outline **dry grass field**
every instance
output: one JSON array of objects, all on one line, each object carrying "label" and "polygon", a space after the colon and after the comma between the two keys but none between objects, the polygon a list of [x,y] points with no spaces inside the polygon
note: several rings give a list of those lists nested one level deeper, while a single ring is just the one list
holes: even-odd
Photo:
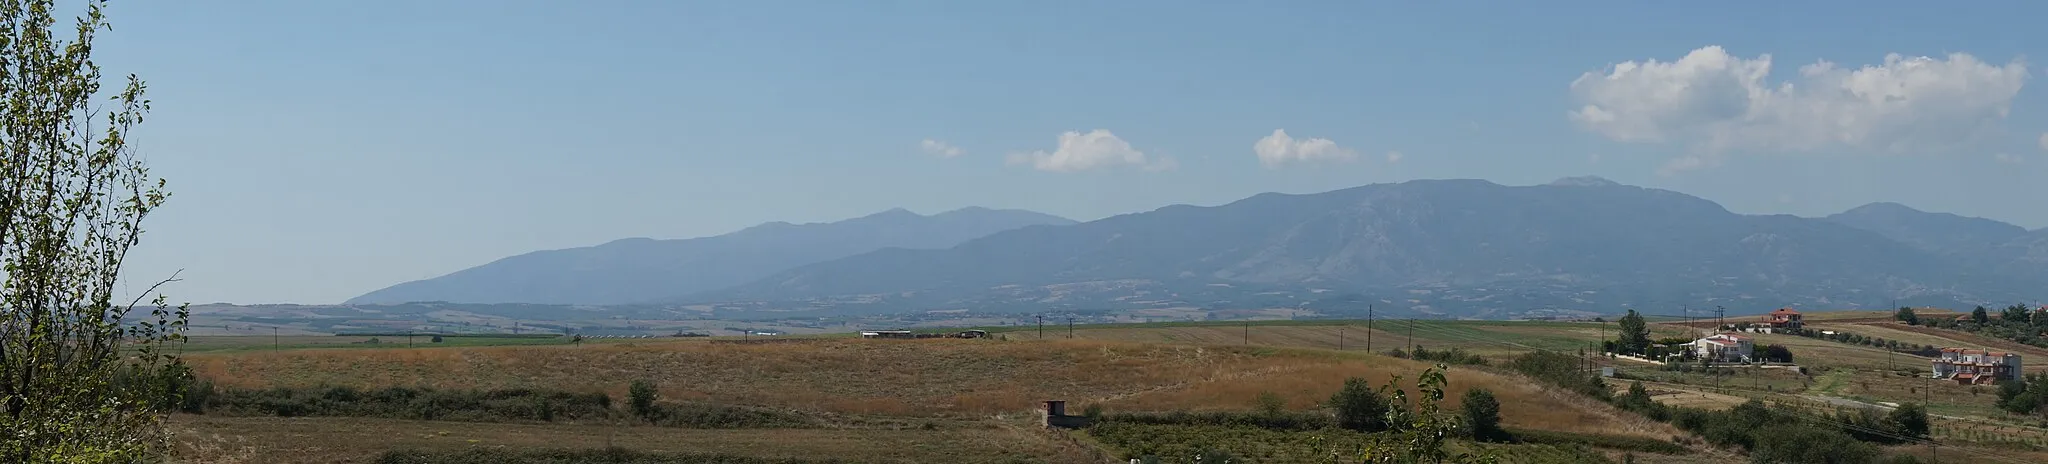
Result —
[{"label": "dry grass field", "polygon": [[506,424],[347,418],[284,418],[262,417],[221,418],[185,415],[175,417],[171,425],[178,438],[178,462],[223,464],[296,463],[369,463],[379,454],[391,449],[456,450],[477,447],[540,448],[597,448],[612,445],[648,452],[714,452],[766,458],[836,458],[854,462],[903,463],[940,462],[983,463],[1043,462],[1068,463],[1096,461],[1091,451],[1037,427],[1029,420],[986,421],[970,425],[950,425],[933,430],[808,430],[774,429],[709,430],[599,424]]},{"label": "dry grass field", "polygon": [[[865,340],[833,336],[744,345],[703,339],[632,339],[564,345],[465,346],[453,343],[427,347],[334,345],[352,340],[285,337],[282,350],[263,349],[267,340],[221,340],[187,354],[198,373],[228,388],[351,386],[351,387],[530,388],[607,393],[621,403],[632,380],[653,380],[665,399],[772,408],[848,419],[823,429],[693,430],[601,423],[491,424],[377,419],[178,416],[182,455],[190,462],[359,462],[394,448],[449,449],[490,446],[555,448],[618,445],[649,451],[723,452],[762,457],[840,456],[870,462],[1082,462],[1094,460],[1093,449],[1066,436],[1037,430],[1032,412],[1041,400],[1061,399],[1078,408],[1095,403],[1112,412],[1250,410],[1265,392],[1280,396],[1288,409],[1313,409],[1353,376],[1380,384],[1399,374],[1408,385],[1428,364],[1366,352],[1368,333],[1375,352],[1411,344],[1407,321],[1388,319],[1369,332],[1361,321],[1141,324],[1079,327],[1070,334],[1065,327],[1003,331],[996,340]],[[1927,359],[1871,347],[1779,334],[1757,334],[1757,343],[1788,345],[1809,374],[1784,369],[1740,370],[1725,378],[1615,360],[1589,359],[1645,379],[1659,402],[1719,410],[1750,398],[1818,402],[1820,396],[1895,403],[1932,398],[1932,411],[1971,420],[1944,419],[1945,440],[1991,452],[2035,453],[2043,439],[2026,437],[2005,445],[1991,439],[2002,433],[2039,431],[2001,423],[1989,389],[1934,383],[1886,370],[1923,370]],[[1685,432],[1494,368],[1455,367],[1448,373],[1453,409],[1468,388],[1485,387],[1500,397],[1504,425],[1523,429],[1667,439]],[[1437,349],[1460,348],[1499,360],[1536,348],[1570,352],[1612,337],[1613,323],[1415,321],[1412,344]],[[1823,326],[1916,344],[1961,344],[1968,335],[1893,324],[1867,313],[1830,313]],[[1719,462],[1711,458],[1638,455],[1638,462]],[[1657,338],[1689,335],[1698,329],[1652,323]]]},{"label": "dry grass field", "polygon": [[[1361,376],[1380,384],[1396,374],[1412,380],[1427,364],[1367,354],[1265,347],[1175,345],[1091,340],[1004,341],[939,339],[917,340],[847,340],[772,344],[723,344],[694,341],[598,345],[364,350],[300,350],[191,356],[190,361],[201,375],[233,387],[312,386],[482,388],[540,387],[578,391],[603,391],[623,399],[627,385],[638,378],[658,382],[662,397],[841,414],[971,418],[1031,412],[1041,400],[1062,399],[1078,406],[1097,402],[1115,411],[1250,410],[1258,394],[1271,391],[1287,399],[1290,408],[1307,409],[1333,394],[1347,377]],[[1449,377],[1454,394],[1472,387],[1487,387],[1501,396],[1504,420],[1510,425],[1565,431],[1612,433],[1668,438],[1674,429],[1614,412],[1606,406],[1543,390],[1518,378],[1467,369],[1453,369]]]}]

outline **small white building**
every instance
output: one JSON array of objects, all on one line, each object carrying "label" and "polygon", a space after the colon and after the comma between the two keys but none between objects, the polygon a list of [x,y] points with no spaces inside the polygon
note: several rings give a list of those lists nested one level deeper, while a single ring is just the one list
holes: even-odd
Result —
[{"label": "small white building", "polygon": [[1710,359],[1719,362],[1745,362],[1752,358],[1754,353],[1754,341],[1749,337],[1731,333],[1720,333],[1696,340],[1692,344],[1696,355],[1702,358]]}]

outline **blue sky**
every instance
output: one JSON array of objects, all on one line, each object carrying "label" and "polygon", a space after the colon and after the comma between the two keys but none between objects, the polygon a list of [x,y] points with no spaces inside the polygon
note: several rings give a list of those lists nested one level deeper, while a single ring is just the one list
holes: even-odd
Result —
[{"label": "blue sky", "polygon": [[2035,80],[2048,75],[2043,3],[2002,1],[1940,6],[1923,2],[1606,2],[686,2],[560,1],[132,2],[113,5],[114,28],[96,48],[109,73],[138,73],[149,82],[156,110],[138,133],[138,146],[175,193],[128,264],[134,282],[184,271],[167,293],[176,301],[323,303],[533,250],[590,245],[625,237],[680,238],[720,234],[765,221],[826,222],[899,207],[926,213],[976,206],[1030,209],[1087,220],[1179,203],[1212,205],[1267,191],[1308,192],[1425,178],[1480,178],[1515,186],[1586,174],[1700,195],[1740,212],[1822,215],[1878,200],[2047,228],[2048,99]]}]

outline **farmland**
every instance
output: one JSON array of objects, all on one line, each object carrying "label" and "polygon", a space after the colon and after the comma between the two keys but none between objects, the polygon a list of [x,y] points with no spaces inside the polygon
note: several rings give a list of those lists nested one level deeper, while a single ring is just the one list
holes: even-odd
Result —
[{"label": "farmland", "polygon": [[[989,339],[864,340],[839,336],[777,339],[780,343],[728,343],[729,337],[593,340],[574,345],[560,339],[448,337],[441,344],[361,343],[368,337],[197,337],[185,351],[198,376],[223,389],[410,388],[487,391],[533,390],[601,393],[623,404],[634,381],[649,382],[663,402],[755,409],[810,418],[817,426],[661,427],[618,414],[584,419],[451,421],[374,417],[282,417],[215,412],[174,416],[182,459],[192,462],[370,462],[390,450],[586,449],[616,446],[638,451],[714,453],[769,459],[836,457],[854,462],[1097,462],[1118,459],[1135,449],[1179,449],[1165,442],[1127,442],[1132,437],[1188,436],[1233,445],[1254,462],[1295,462],[1304,450],[1293,435],[1198,427],[1109,436],[1044,431],[1036,425],[1038,401],[1057,399],[1114,412],[1210,411],[1236,413],[1261,409],[1261,397],[1275,397],[1284,411],[1316,411],[1351,376],[1386,385],[1398,375],[1410,382],[1430,364],[1384,355],[1393,349],[1467,350],[1495,363],[1538,349],[1575,354],[1613,336],[1614,323],[1577,322],[1415,321],[1361,321],[1284,321],[1063,326],[1001,328]],[[1900,374],[1925,370],[1926,359],[1866,346],[1781,334],[1757,334],[1757,343],[1789,346],[1806,369],[1688,370],[1588,355],[1584,365],[1615,367],[1622,377],[1645,380],[1661,403],[1719,410],[1755,398],[1824,412],[1836,401],[1892,403],[1930,399],[1945,456],[1966,451],[2048,459],[2048,433],[1990,407],[1990,392]],[[1470,388],[1486,388],[1499,398],[1503,426],[1552,441],[1511,445],[1464,443],[1453,448],[1514,455],[1510,462],[1577,462],[1633,454],[1637,462],[1716,462],[1740,458],[1694,444],[1679,454],[1630,451],[1630,440],[1669,444],[1689,433],[1495,367],[1451,367],[1445,406],[1454,410]],[[1919,343],[1959,343],[1941,333],[1922,333],[1871,317],[1815,321],[1818,326]],[[1686,336],[1687,326],[1652,323],[1655,338]],[[1321,443],[1346,443],[1348,434],[1326,435]],[[1891,453],[1921,453],[1918,448],[1893,446]],[[1608,383],[1619,392],[1627,380]]]}]

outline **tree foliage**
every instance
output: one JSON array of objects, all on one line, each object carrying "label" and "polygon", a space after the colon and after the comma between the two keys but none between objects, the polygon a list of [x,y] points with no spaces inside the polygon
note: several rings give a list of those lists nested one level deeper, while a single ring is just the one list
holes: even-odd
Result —
[{"label": "tree foliage", "polygon": [[1365,378],[1354,378],[1347,378],[1340,390],[1327,403],[1337,419],[1338,426],[1346,429],[1367,432],[1374,432],[1387,430],[1389,426],[1388,416],[1394,407],[1382,393],[1374,388]]},{"label": "tree foliage", "polygon": [[1909,325],[1918,325],[1920,321],[1914,310],[1910,307],[1901,306],[1895,313],[1895,319],[1899,321],[1907,323]]},{"label": "tree foliage", "polygon": [[1481,388],[1474,388],[1466,392],[1461,402],[1463,416],[1471,436],[1476,439],[1487,441],[1506,439],[1507,433],[1500,427],[1500,405],[1496,397],[1488,390]]},{"label": "tree foliage", "polygon": [[1984,324],[1990,321],[1987,309],[1982,306],[1976,306],[1970,314],[1970,320],[1978,324]]},{"label": "tree foliage", "polygon": [[634,415],[652,420],[657,409],[655,405],[657,390],[655,384],[646,380],[634,380],[629,386],[629,405]]},{"label": "tree foliage", "polygon": [[130,462],[158,459],[168,442],[162,426],[165,411],[178,406],[174,393],[148,387],[162,382],[122,385],[118,378],[133,372],[139,378],[156,378],[178,361],[161,346],[181,340],[186,318],[185,309],[168,307],[160,295],[147,312],[136,310],[143,300],[118,301],[115,292],[126,252],[139,241],[142,220],[166,200],[162,181],[152,177],[128,144],[128,136],[149,108],[142,81],[130,74],[117,87],[103,88],[101,68],[92,61],[94,34],[108,27],[104,0],[87,0],[77,20],[60,26],[54,0],[0,1],[0,112],[0,232],[0,261],[4,261],[4,285],[0,285],[0,404],[0,462]]},{"label": "tree foliage", "polygon": [[1636,310],[1628,310],[1626,314],[1618,320],[1619,332],[1618,349],[1624,354],[1641,354],[1651,345],[1650,338],[1650,331],[1646,321]]}]

